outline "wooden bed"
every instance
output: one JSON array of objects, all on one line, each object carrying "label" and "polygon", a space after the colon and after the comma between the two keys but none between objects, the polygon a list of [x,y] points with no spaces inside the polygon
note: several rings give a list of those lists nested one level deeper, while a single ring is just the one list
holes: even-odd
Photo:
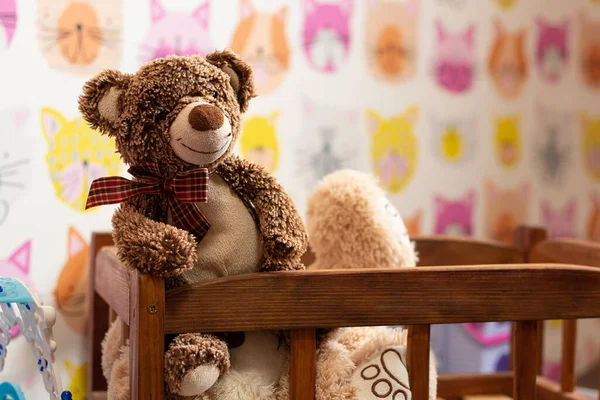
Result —
[{"label": "wooden bed", "polygon": [[[483,375],[439,375],[438,396],[447,400],[456,400],[467,396],[501,394],[520,400],[575,400],[588,398],[574,392],[576,318],[600,318],[600,245],[570,240],[546,241],[544,230],[522,227],[515,234],[514,246],[454,237],[425,237],[416,239],[422,269],[386,269],[280,272],[234,276],[165,292],[164,281],[124,267],[117,258],[110,234],[100,233],[93,234],[90,279],[91,306],[90,330],[89,399],[105,399],[106,383],[100,368],[100,344],[111,320],[118,314],[124,321],[123,331],[130,339],[132,399],[163,399],[163,368],[164,335],[185,332],[211,332],[286,329],[291,331],[291,400],[314,400],[316,328],[355,326],[409,325],[408,366],[413,400],[428,400],[430,324],[503,321],[513,321],[513,372]],[[562,382],[556,383],[540,376],[542,362],[543,320],[564,320]],[[312,254],[306,254],[305,263],[310,264]]]}]

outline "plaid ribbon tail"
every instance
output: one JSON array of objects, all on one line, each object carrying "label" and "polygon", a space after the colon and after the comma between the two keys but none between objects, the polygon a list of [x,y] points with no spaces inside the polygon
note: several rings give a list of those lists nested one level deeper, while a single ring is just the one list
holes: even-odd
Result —
[{"label": "plaid ribbon tail", "polygon": [[92,208],[103,205],[116,204],[120,203],[140,193],[141,187],[134,182],[122,177],[118,177],[105,177],[97,179],[93,181],[90,189],[86,203],[86,210]]},{"label": "plaid ribbon tail", "polygon": [[182,227],[194,235],[197,241],[201,241],[208,231],[210,227],[210,223],[209,222],[199,209],[195,203],[182,203],[175,201],[170,202],[171,207],[173,222],[175,226]]}]

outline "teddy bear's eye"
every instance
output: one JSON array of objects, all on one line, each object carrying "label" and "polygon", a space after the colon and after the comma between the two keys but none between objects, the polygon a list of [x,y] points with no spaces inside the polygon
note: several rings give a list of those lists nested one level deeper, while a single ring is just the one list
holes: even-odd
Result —
[{"label": "teddy bear's eye", "polygon": [[156,122],[163,121],[165,120],[169,113],[169,111],[167,110],[162,110],[156,115],[155,120]]},{"label": "teddy bear's eye", "polygon": [[210,90],[209,93],[211,97],[216,98],[217,98],[218,94],[215,90]]}]

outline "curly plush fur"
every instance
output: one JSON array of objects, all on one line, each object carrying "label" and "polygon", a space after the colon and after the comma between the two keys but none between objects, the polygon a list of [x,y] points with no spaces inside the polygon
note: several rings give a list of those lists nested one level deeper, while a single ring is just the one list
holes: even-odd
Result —
[{"label": "curly plush fur", "polygon": [[[113,216],[113,234],[119,257],[127,267],[142,269],[145,273],[166,277],[167,289],[198,281],[199,276],[217,277],[238,273],[303,269],[300,258],[307,248],[307,233],[293,203],[276,181],[257,166],[236,157],[232,152],[240,132],[241,115],[255,95],[251,69],[241,58],[229,51],[216,51],[205,58],[198,56],[181,57],[173,56],[148,62],[136,74],[125,74],[115,70],[104,71],[86,83],[79,101],[79,108],[85,120],[94,128],[115,139],[117,149],[126,165],[137,166],[152,163],[159,166],[162,178],[167,179],[179,173],[200,167],[208,168],[210,172],[208,205],[197,204],[202,212],[212,212],[213,218],[208,234],[199,242],[188,232],[172,225],[166,196],[162,194],[140,195],[122,203]],[[177,392],[193,392],[199,396],[206,379],[193,390],[199,371],[211,371],[208,375],[225,375],[230,366],[230,356],[225,336],[192,333],[177,336],[170,344],[165,356],[165,379],[169,397],[178,398]],[[120,334],[112,327],[104,342],[103,371],[109,382],[109,399],[128,398],[128,353],[125,347],[119,350]],[[218,141],[229,140],[225,147],[184,150],[178,141],[187,138],[209,147]],[[204,120],[223,121],[222,127],[202,127],[191,120],[191,109],[204,113]],[[242,225],[248,233],[248,240],[233,240],[226,235]],[[215,252],[212,267],[206,264],[206,253]],[[211,274],[197,274],[197,270],[211,268]],[[221,194],[223,198],[211,198],[211,194]],[[245,246],[242,253],[233,245]],[[218,209],[222,205],[229,206],[227,210]],[[253,253],[251,257],[239,257]]]},{"label": "curly plush fur", "polygon": [[408,235],[401,218],[394,207],[386,199],[385,193],[379,186],[375,178],[370,175],[350,170],[341,170],[326,176],[318,185],[308,200],[307,225],[311,242],[311,248],[317,258],[311,269],[374,268],[414,267],[418,260],[416,252],[412,243],[408,245]]},{"label": "curly plush fur", "polygon": [[[308,269],[387,268],[415,267],[418,260],[414,244],[410,239],[399,213],[387,200],[384,192],[371,175],[351,170],[341,170],[326,176],[318,185],[308,200],[307,226],[316,260]],[[385,380],[399,393],[406,389],[394,381],[409,386],[406,363],[406,335],[404,329],[385,327],[335,329],[328,332],[320,341],[317,357],[317,385],[316,398],[320,400],[356,400],[390,398],[375,392],[374,382]],[[430,400],[436,399],[437,379],[435,360],[432,355],[430,366]],[[399,355],[389,372],[395,377],[385,375],[379,366],[387,355]],[[380,375],[371,381],[362,378],[361,372],[369,368],[379,371]]]}]

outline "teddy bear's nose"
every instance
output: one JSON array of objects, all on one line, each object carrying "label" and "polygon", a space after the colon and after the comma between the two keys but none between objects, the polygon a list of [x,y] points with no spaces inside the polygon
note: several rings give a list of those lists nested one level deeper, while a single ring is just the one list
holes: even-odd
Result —
[{"label": "teddy bear's nose", "polygon": [[218,107],[208,104],[202,104],[194,107],[190,112],[188,118],[189,123],[193,129],[200,131],[216,130],[222,126],[224,122],[224,116],[222,112]]}]

